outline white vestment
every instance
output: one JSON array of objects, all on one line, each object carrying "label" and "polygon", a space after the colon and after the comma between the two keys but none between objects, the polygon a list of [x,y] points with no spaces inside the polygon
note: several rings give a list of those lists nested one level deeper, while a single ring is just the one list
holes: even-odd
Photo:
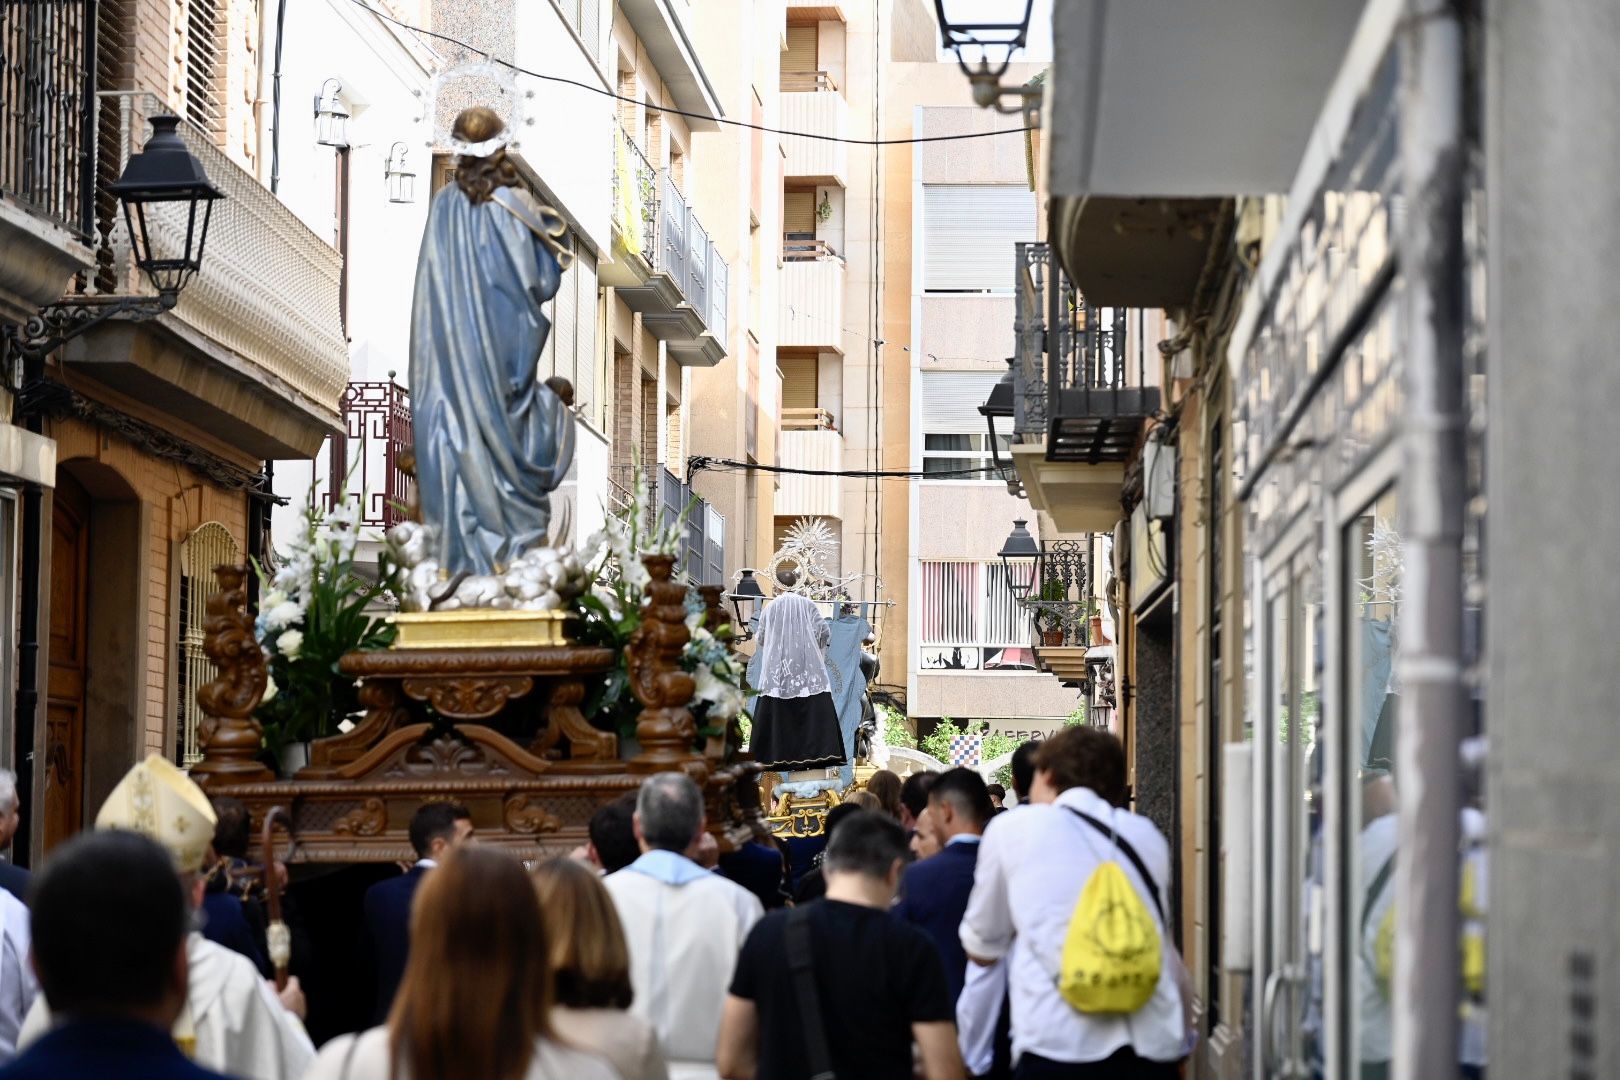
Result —
[{"label": "white vestment", "polygon": [[655,851],[642,856],[637,862],[603,879],[623,923],[629,951],[634,999],[631,1010],[653,1026],[665,1051],[672,1079],[717,1076],[714,1063],[721,1012],[743,941],[764,912],[759,899],[738,885],[671,852]]},{"label": "white vestment", "polygon": [[[195,1047],[191,1055],[197,1065],[244,1080],[300,1080],[314,1061],[315,1050],[299,1019],[284,1008],[250,960],[193,932],[188,939],[189,984],[187,1009],[175,1026],[177,1041],[185,1039],[188,1029],[194,1033]],[[43,995],[29,1013],[19,1039],[19,1050],[29,1045],[48,1031],[52,1021]]]},{"label": "white vestment", "polygon": [[38,995],[38,987],[28,960],[31,945],[29,912],[26,905],[8,892],[0,889],[0,1065],[15,1057],[23,1021]]}]

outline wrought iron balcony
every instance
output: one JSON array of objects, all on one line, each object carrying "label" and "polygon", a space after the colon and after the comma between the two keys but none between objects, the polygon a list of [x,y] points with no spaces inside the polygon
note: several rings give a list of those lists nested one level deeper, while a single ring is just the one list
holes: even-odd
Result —
[{"label": "wrought iron balcony", "polygon": [[55,3],[9,3],[0,8],[0,195],[83,238],[91,236],[94,224],[94,6],[85,0],[63,0]]},{"label": "wrought iron balcony", "polygon": [[1047,243],[1017,244],[1014,388],[1014,434],[1022,443],[1044,441],[1047,461],[1088,463],[1121,462],[1129,459],[1141,434],[1143,422],[1160,409],[1160,390],[1148,383],[1145,341],[1127,336],[1125,308],[1091,308],[1053,260]]},{"label": "wrought iron balcony", "polygon": [[414,496],[414,481],[404,467],[404,457],[414,443],[408,390],[391,380],[384,382],[356,382],[348,384],[341,403],[342,431],[328,439],[328,479],[325,500],[329,510],[343,492],[361,498],[361,526],[384,530],[406,519],[407,509]]},{"label": "wrought iron balcony", "polygon": [[659,506],[662,522],[666,527],[673,526],[685,513],[686,519],[686,536],[684,545],[679,549],[677,570],[694,585],[719,584],[725,582],[725,519],[702,498],[694,494],[690,485],[683,482],[666,468],[659,471]]},{"label": "wrought iron balcony", "polygon": [[1092,593],[1091,560],[1094,538],[1088,534],[1082,538],[1041,541],[1030,593],[1023,603],[1032,615],[1033,635],[1032,646],[1038,668],[1058,677],[1063,683],[1078,685],[1087,679],[1087,652],[1092,642],[1091,624],[1096,601]]},{"label": "wrought iron balcony", "polygon": [[650,262],[657,243],[658,205],[658,180],[656,171],[641,149],[620,125],[615,132],[615,166],[613,174],[613,207],[612,224],[625,253]]},{"label": "wrought iron balcony", "polygon": [[726,355],[725,343],[728,314],[728,270],[703,225],[666,169],[656,183],[655,232],[642,256],[649,272],[639,283],[617,285],[617,294],[631,310],[642,314],[645,327],[657,338],[664,341],[679,364],[711,367]]}]

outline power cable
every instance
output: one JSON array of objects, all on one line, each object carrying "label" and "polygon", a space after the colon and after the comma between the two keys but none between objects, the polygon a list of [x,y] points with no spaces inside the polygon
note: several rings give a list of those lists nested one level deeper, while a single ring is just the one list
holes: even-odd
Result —
[{"label": "power cable", "polygon": [[688,476],[704,471],[725,472],[738,471],[869,480],[898,479],[932,480],[967,479],[985,477],[1000,478],[1001,470],[993,465],[934,471],[910,470],[825,470],[761,464],[725,458],[714,458],[702,455],[689,457],[687,461]]},{"label": "power cable", "polygon": [[705,122],[711,122],[763,133],[857,146],[883,146],[958,141],[1034,131],[1036,127],[1032,126],[935,136],[889,139],[856,139],[833,135],[785,130],[723,117],[716,117],[640,101],[597,86],[567,77],[542,73],[494,56],[488,51],[452,36],[413,25],[373,7],[365,0],[351,0],[358,6],[385,21],[422,37],[436,39],[467,50],[515,72],[545,81],[571,86],[618,101],[638,105],[648,110]]}]

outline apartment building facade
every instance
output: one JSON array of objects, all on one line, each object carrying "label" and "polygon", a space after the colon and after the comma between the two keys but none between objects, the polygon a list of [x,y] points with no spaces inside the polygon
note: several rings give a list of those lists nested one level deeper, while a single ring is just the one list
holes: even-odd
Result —
[{"label": "apartment building facade", "polygon": [[[892,92],[898,110],[909,104],[909,132],[921,137],[978,135],[961,141],[922,142],[890,157],[890,181],[909,195],[910,222],[891,231],[887,262],[891,297],[908,281],[910,328],[905,368],[912,384],[904,406],[910,424],[908,466],[922,477],[907,484],[908,561],[906,582],[907,702],[911,717],[988,723],[989,729],[1020,739],[1047,735],[1066,723],[1082,702],[1079,688],[1038,666],[1038,628],[1015,594],[1000,552],[1016,521],[1027,519],[1033,535],[1053,539],[1052,525],[1033,514],[994,466],[1009,453],[1005,445],[996,446],[980,407],[1007,372],[1015,347],[1017,254],[1038,237],[1037,199],[1021,116],[988,112],[964,101],[966,87],[954,63],[897,64]],[[1086,559],[1075,559],[1066,588],[1083,589]],[[1039,72],[1033,65],[1009,69],[1007,79],[1022,83]],[[1063,573],[1054,555],[1049,569],[1055,579]],[[909,176],[896,166],[909,155]]]}]

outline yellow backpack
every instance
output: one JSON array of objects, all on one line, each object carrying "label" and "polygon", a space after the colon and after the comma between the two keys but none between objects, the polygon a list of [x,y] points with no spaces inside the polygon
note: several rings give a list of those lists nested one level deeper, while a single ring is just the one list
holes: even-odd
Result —
[{"label": "yellow backpack", "polygon": [[[1483,910],[1479,902],[1479,889],[1475,864],[1466,858],[1462,867],[1459,903],[1463,920],[1460,946],[1461,980],[1465,993],[1475,998],[1483,996],[1486,964],[1485,942],[1482,928]],[[1391,902],[1385,909],[1372,938],[1371,959],[1374,978],[1380,994],[1387,1000],[1391,997],[1391,982],[1394,964],[1395,906]],[[1388,885],[1394,866],[1393,854],[1376,875],[1366,895],[1361,929],[1364,935],[1376,901]]]},{"label": "yellow backpack", "polygon": [[[1134,1013],[1153,997],[1161,974],[1162,948],[1158,925],[1118,861],[1102,861],[1083,887],[1068,925],[1058,979],[1059,994],[1074,1008],[1083,1013]],[[1161,921],[1164,912],[1154,880],[1132,846],[1101,821],[1071,807],[1065,807],[1088,824],[1109,836],[1117,850],[1131,862],[1149,891]]]}]

